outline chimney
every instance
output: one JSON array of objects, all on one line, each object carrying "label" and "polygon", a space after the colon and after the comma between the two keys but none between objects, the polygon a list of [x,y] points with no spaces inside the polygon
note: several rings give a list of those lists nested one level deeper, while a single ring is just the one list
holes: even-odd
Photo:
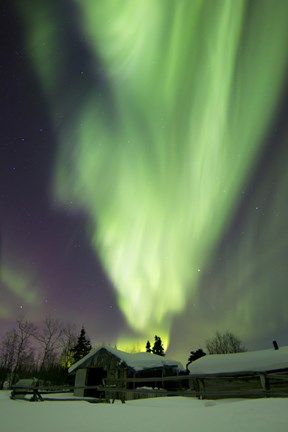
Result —
[{"label": "chimney", "polygon": [[274,349],[277,350],[279,349],[276,339],[275,341],[274,339],[273,343]]}]

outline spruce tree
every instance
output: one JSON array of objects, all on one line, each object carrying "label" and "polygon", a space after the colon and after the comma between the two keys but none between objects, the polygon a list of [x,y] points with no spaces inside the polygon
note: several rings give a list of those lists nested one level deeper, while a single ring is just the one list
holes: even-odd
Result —
[{"label": "spruce tree", "polygon": [[72,350],[72,353],[74,361],[75,362],[79,361],[81,359],[91,351],[92,347],[89,339],[86,337],[86,333],[84,327],[81,328],[80,334],[78,338],[77,343]]},{"label": "spruce tree", "polygon": [[148,339],[146,346],[146,352],[151,353],[152,351],[150,342]]},{"label": "spruce tree", "polygon": [[155,335],[155,341],[152,349],[152,353],[157,355],[164,356],[165,356],[164,349],[161,339],[159,336]]}]

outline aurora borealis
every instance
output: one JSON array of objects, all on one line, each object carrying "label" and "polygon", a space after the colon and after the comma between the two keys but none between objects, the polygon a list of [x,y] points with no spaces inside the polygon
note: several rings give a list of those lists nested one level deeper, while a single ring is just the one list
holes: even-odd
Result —
[{"label": "aurora borealis", "polygon": [[175,355],[202,346],[215,330],[231,330],[238,334],[248,347],[271,343],[271,337],[283,340],[287,327],[286,259],[288,250],[287,219],[287,118],[288,1],[256,0],[105,0],[15,1],[4,17],[15,31],[6,52],[5,74],[13,89],[4,102],[9,106],[3,134],[4,158],[1,162],[1,267],[1,290],[0,319],[6,324],[21,311],[36,320],[49,311],[86,326],[92,340],[122,343],[126,339],[144,341],[159,333]]}]

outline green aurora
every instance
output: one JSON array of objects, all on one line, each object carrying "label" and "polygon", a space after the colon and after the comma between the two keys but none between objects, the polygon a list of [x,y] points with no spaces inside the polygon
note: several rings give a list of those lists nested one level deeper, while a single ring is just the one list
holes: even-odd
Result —
[{"label": "green aurora", "polygon": [[[184,313],[189,300],[201,303],[203,294],[199,289],[202,273],[211,261],[223,234],[235,215],[242,191],[249,180],[262,149],[265,135],[272,123],[287,71],[288,1],[264,1],[232,0],[71,0],[71,5],[77,9],[77,24],[94,61],[95,70],[100,67],[104,85],[96,84],[77,100],[80,88],[64,95],[60,88],[65,60],[65,40],[61,39],[61,18],[54,3],[44,7],[41,2],[31,2],[33,9],[22,8],[26,24],[27,47],[47,97],[59,142],[51,194],[55,205],[64,207],[73,203],[74,209],[86,212],[89,222],[87,229],[91,242],[114,286],[120,308],[131,328],[139,336],[153,334],[169,335],[174,318]],[[235,316],[250,319],[249,298],[253,293],[247,291],[240,297],[241,286],[252,267],[247,267],[236,291],[231,290],[229,295],[238,297]],[[249,259],[249,243],[253,238],[253,223],[230,267],[237,272],[237,258]],[[232,317],[227,315],[223,319],[231,323]],[[217,277],[213,283],[216,295]]]}]

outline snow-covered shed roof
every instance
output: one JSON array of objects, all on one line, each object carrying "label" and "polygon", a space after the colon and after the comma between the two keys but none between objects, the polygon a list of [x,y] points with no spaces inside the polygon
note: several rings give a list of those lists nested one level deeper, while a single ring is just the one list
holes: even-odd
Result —
[{"label": "snow-covered shed roof", "polygon": [[288,369],[288,347],[283,347],[278,350],[272,349],[262,350],[250,352],[246,352],[229,354],[221,354],[207,355],[191,363],[188,367],[191,375],[221,374],[253,372],[265,372]]},{"label": "snow-covered shed roof", "polygon": [[103,345],[92,350],[84,357],[70,367],[68,371],[70,373],[74,372],[81,367],[82,368],[88,367],[90,364],[92,359],[100,350],[104,349],[119,359],[119,363],[124,363],[128,367],[130,367],[136,371],[147,369],[158,368],[162,368],[166,366],[171,366],[175,367],[180,371],[184,371],[184,368],[181,362],[169,359],[161,356],[146,352],[130,353],[125,352],[105,345]]}]

